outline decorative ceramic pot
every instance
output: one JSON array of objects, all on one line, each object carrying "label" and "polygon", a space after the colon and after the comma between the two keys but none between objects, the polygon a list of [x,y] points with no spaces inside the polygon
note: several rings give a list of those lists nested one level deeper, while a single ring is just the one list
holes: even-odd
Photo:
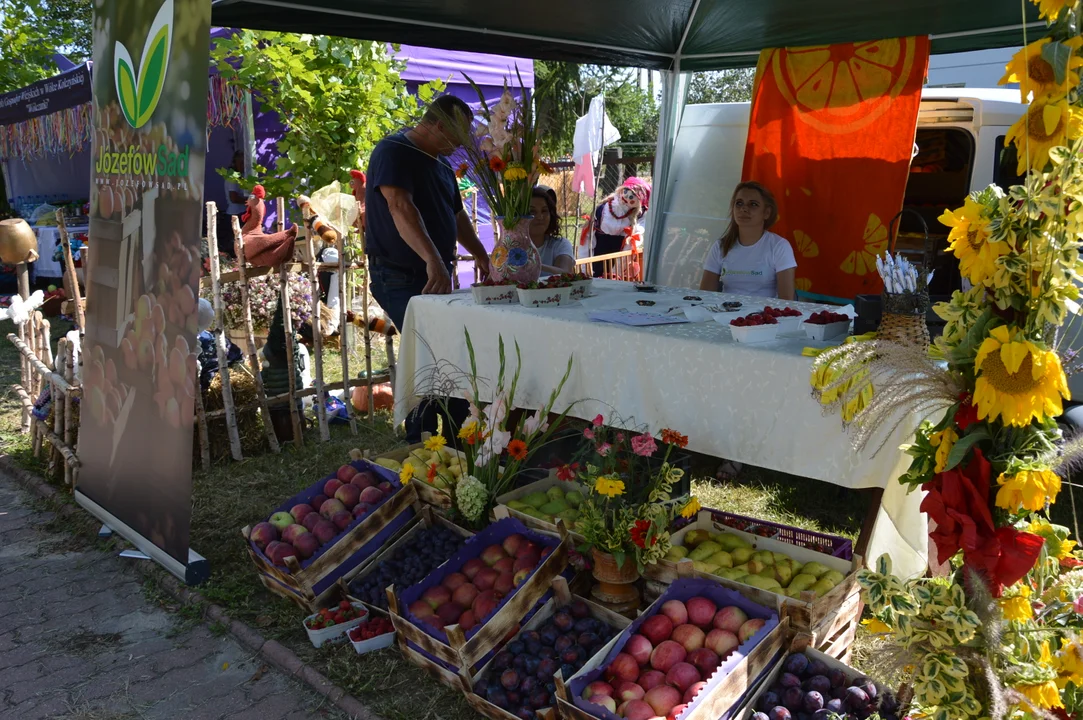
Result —
[{"label": "decorative ceramic pot", "polygon": [[529,235],[529,223],[531,218],[525,217],[520,219],[513,228],[505,229],[503,235],[495,244],[490,256],[490,267],[492,276],[498,279],[506,279],[521,283],[528,283],[537,281],[541,273],[541,263],[540,256]]},{"label": "decorative ceramic pot", "polygon": [[622,567],[618,565],[613,555],[592,548],[593,569],[592,573],[597,583],[592,589],[591,593],[594,598],[607,607],[621,614],[639,607],[640,595],[635,585],[640,576],[634,558],[626,557]]},{"label": "decorative ceramic pot", "polygon": [[37,239],[33,230],[25,220],[18,218],[0,220],[0,260],[8,264],[17,264],[32,261],[37,258],[30,257],[32,252],[36,255],[37,245]]}]

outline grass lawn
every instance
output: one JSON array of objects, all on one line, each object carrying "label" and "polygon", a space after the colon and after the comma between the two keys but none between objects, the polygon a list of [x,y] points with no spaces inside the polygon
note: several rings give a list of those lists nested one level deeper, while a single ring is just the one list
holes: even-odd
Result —
[{"label": "grass lawn", "polygon": [[[211,601],[225,607],[231,616],[256,627],[266,636],[282,642],[376,712],[390,720],[421,720],[438,717],[454,720],[477,717],[458,693],[447,690],[391,649],[358,657],[348,644],[316,650],[309,643],[300,623],[303,613],[292,604],[265,591],[247,555],[240,529],[263,519],[283,499],[303,489],[344,462],[351,448],[369,449],[376,453],[401,445],[387,413],[379,413],[374,424],[359,422],[359,436],[352,436],[348,426],[332,425],[330,443],[319,443],[317,430],[308,428],[302,450],[286,444],[281,454],[262,453],[238,463],[222,463],[205,472],[195,468],[193,488],[192,547],[211,562],[212,578],[198,589]],[[715,460],[696,456],[693,468],[693,489],[705,506],[856,538],[865,512],[865,496],[827,484],[749,467],[731,484],[714,481]],[[3,452],[28,469],[41,473],[45,466],[31,457],[29,438],[19,432],[19,405],[11,391],[0,396],[0,441]],[[6,387],[19,380],[18,351],[9,342],[0,342],[0,382]],[[86,542],[95,542],[98,523],[88,518],[68,529]],[[324,359],[326,382],[342,378],[339,353],[328,351]],[[876,655],[875,647],[862,640],[856,653],[858,667]],[[383,339],[373,347],[374,368],[383,362]],[[357,352],[349,364],[354,375],[363,367],[363,358]],[[156,587],[147,586],[148,599],[167,604]],[[54,338],[69,329],[67,322],[54,321]],[[12,328],[11,322],[1,322],[4,335]]]}]

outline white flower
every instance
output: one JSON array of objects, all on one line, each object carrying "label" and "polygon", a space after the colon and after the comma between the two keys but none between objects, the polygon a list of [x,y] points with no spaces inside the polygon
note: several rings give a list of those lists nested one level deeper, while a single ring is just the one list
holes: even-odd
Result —
[{"label": "white flower", "polygon": [[489,137],[485,137],[480,144],[480,149],[487,154],[492,154],[495,150],[495,146],[493,140]]},{"label": "white flower", "polygon": [[494,109],[491,118],[491,128],[504,127],[509,116],[508,112],[498,107]]},{"label": "white flower", "polygon": [[546,418],[543,414],[543,410],[539,410],[524,420],[524,433],[528,436],[532,436],[537,431],[544,433],[548,428],[548,423]]},{"label": "white flower", "polygon": [[479,123],[475,129],[475,136],[481,138],[489,133],[489,126],[485,123]]},{"label": "white flower", "polygon": [[506,147],[510,140],[510,133],[502,127],[496,126],[491,129],[491,135],[493,143],[501,150]]},{"label": "white flower", "polygon": [[488,438],[483,443],[479,449],[476,459],[476,465],[483,467],[500,457],[511,439],[511,432],[503,430],[494,430]]},{"label": "white flower", "polygon": [[494,108],[503,112],[507,115],[509,115],[515,110],[515,101],[510,92],[505,89],[498,104]]},{"label": "white flower", "polygon": [[486,507],[488,497],[488,493],[484,485],[475,477],[471,475],[464,475],[456,486],[455,495],[458,508],[467,519],[473,521],[479,520]]},{"label": "white flower", "polygon": [[498,427],[504,424],[508,413],[508,404],[507,397],[504,393],[500,393],[495,397],[493,402],[486,410],[486,414],[494,427]]}]

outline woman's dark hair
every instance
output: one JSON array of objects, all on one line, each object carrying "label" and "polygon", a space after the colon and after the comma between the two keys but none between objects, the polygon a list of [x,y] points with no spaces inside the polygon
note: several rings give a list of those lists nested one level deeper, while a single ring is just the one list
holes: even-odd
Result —
[{"label": "woman's dark hair", "polygon": [[422,119],[428,122],[445,122],[450,118],[456,118],[464,123],[469,123],[473,117],[473,112],[465,101],[451,94],[446,94],[440,96],[431,102]]},{"label": "woman's dark hair", "polygon": [[545,203],[549,212],[549,224],[546,230],[546,235],[558,236],[560,229],[560,217],[557,210],[555,198],[555,193],[552,189],[540,186],[535,186],[532,190],[532,198],[541,198]]},{"label": "woman's dark hair", "polygon": [[739,239],[739,229],[733,217],[735,205],[738,193],[745,188],[757,191],[761,196],[768,209],[764,224],[764,230],[769,229],[778,219],[778,205],[772,193],[760,183],[752,181],[747,181],[738,184],[735,188],[729,204],[730,222],[725,232],[720,239],[722,254],[723,258],[727,256]]}]

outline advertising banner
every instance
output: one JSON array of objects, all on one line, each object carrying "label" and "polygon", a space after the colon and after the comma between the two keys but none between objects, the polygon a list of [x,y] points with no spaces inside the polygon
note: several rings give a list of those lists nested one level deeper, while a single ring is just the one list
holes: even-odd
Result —
[{"label": "advertising banner", "polygon": [[57,76],[39,81],[21,89],[0,95],[0,125],[13,124],[81,105],[91,100],[91,74],[89,65],[85,63]]},{"label": "advertising banner", "polygon": [[122,533],[143,549],[149,542],[182,565],[188,564],[195,393],[198,389],[196,331],[206,127],[210,9],[209,0],[107,0],[95,3],[93,96],[94,120],[88,282],[79,455],[82,462],[77,499],[100,515],[114,517]]}]

